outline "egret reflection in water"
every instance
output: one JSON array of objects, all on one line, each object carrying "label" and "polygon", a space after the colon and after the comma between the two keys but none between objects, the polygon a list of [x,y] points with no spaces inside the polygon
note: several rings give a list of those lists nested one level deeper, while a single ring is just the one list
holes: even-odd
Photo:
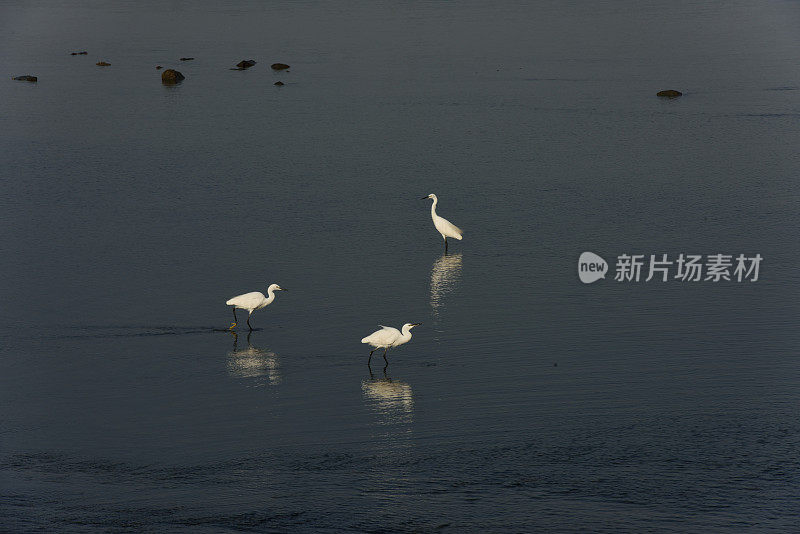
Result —
[{"label": "egret reflection in water", "polygon": [[370,469],[362,487],[364,494],[374,497],[378,503],[388,506],[393,510],[397,495],[398,488],[405,487],[407,466],[413,459],[413,452],[415,444],[413,428],[414,424],[414,396],[411,386],[403,381],[390,379],[384,371],[383,378],[376,379],[370,370],[370,378],[362,380],[361,385],[363,402],[371,416],[369,425],[371,443],[380,453],[383,469]]},{"label": "egret reflection in water", "polygon": [[431,271],[430,292],[430,303],[434,316],[438,315],[439,308],[444,304],[444,296],[456,286],[460,278],[462,266],[462,253],[450,255],[445,253],[434,261]]},{"label": "egret reflection in water", "polygon": [[413,415],[414,403],[412,387],[407,383],[389,378],[384,373],[384,377],[376,380],[372,374],[369,380],[361,381],[362,393],[365,401],[370,408],[377,416],[379,425],[392,425],[413,422]]},{"label": "egret reflection in water", "polygon": [[266,377],[268,385],[278,385],[281,381],[278,356],[274,352],[254,347],[251,342],[252,331],[247,336],[247,348],[238,348],[238,333],[232,332],[234,340],[233,349],[228,355],[227,363],[228,373],[232,376],[240,378],[253,378]]}]

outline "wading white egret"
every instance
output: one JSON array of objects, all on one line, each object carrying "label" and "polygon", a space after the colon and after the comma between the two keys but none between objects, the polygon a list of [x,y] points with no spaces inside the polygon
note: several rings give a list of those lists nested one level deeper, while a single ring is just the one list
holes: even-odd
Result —
[{"label": "wading white egret", "polygon": [[372,354],[380,348],[384,348],[383,356],[387,366],[389,361],[385,358],[389,348],[398,346],[406,343],[412,339],[411,329],[416,326],[422,323],[407,323],[402,326],[401,330],[391,327],[380,325],[381,329],[374,332],[360,341],[363,343],[368,344],[374,347],[369,356],[368,362],[368,366],[370,365]]},{"label": "wading white egret", "polygon": [[430,194],[425,197],[421,200],[430,199],[434,200],[431,206],[431,215],[435,228],[443,237],[445,245],[445,252],[447,252],[448,245],[447,238],[450,237],[461,241],[463,236],[463,231],[446,219],[436,214],[436,208],[438,201],[436,194]]},{"label": "wading white egret", "polygon": [[286,291],[286,289],[282,288],[277,284],[272,283],[267,289],[268,297],[260,292],[252,292],[236,296],[228,300],[225,304],[233,307],[234,322],[229,329],[235,328],[238,322],[235,310],[238,308],[248,310],[247,324],[251,332],[253,329],[249,322],[249,318],[253,311],[263,308],[272,303],[275,298],[274,291]]}]

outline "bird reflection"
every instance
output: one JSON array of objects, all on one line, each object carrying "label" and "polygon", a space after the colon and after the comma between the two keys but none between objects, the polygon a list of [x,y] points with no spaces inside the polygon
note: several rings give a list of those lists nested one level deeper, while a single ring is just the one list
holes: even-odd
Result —
[{"label": "bird reflection", "polygon": [[390,425],[413,422],[413,414],[414,402],[412,389],[409,384],[387,377],[384,370],[384,377],[377,380],[370,371],[370,379],[362,381],[362,393],[367,404],[377,415],[379,425]]},{"label": "bird reflection", "polygon": [[232,376],[240,378],[259,378],[264,377],[269,385],[278,385],[281,381],[278,356],[274,352],[254,347],[251,342],[252,331],[247,336],[247,348],[238,348],[239,335],[235,332],[231,332],[234,338],[233,349],[228,355],[227,363],[228,373]]},{"label": "bird reflection", "polygon": [[430,304],[434,315],[438,314],[439,308],[444,304],[444,296],[455,287],[460,278],[462,266],[462,253],[450,255],[444,254],[434,261],[431,271],[430,294]]},{"label": "bird reflection", "polygon": [[382,378],[377,379],[370,370],[370,377],[361,381],[362,399],[367,410],[372,415],[370,423],[370,443],[380,451],[381,463],[387,468],[367,470],[362,490],[365,494],[382,497],[378,502],[391,503],[397,498],[398,488],[404,487],[405,483],[406,468],[413,459],[417,457],[414,453],[415,443],[413,430],[414,398],[411,386],[407,383],[389,378],[384,371]]}]

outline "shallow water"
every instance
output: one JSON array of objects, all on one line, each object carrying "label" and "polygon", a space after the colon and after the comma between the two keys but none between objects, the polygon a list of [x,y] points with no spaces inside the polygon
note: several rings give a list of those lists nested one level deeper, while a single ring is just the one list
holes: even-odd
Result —
[{"label": "shallow water", "polygon": [[[0,197],[0,280],[0,516],[7,531],[307,531],[507,531],[692,532],[793,529],[798,507],[798,292],[797,255],[800,89],[798,3],[472,3],[121,2],[110,8],[106,3],[6,2],[0,8],[0,61],[8,75],[37,74],[38,83],[0,83],[4,196]],[[577,257],[589,249],[612,263],[619,254],[762,254],[758,282],[599,282],[583,286],[576,276]],[[251,318],[256,331],[226,332],[231,318],[224,300],[276,281],[289,290]],[[410,342],[367,368],[368,350],[358,342],[380,324],[399,325],[422,321]],[[445,256],[421,196],[437,193],[440,213],[466,230]],[[155,65],[178,68],[188,78],[176,87],[162,87]],[[678,100],[659,100],[654,93],[671,87],[685,92]],[[289,73],[273,73],[267,66],[277,60],[293,65]],[[228,68],[251,57],[259,64],[241,73]]]}]

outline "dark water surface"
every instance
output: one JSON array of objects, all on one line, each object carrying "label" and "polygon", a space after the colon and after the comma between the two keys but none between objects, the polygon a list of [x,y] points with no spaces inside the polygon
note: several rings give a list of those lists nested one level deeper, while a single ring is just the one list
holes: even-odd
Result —
[{"label": "dark water surface", "polygon": [[[276,532],[791,531],[800,512],[799,301],[800,4],[796,2],[113,2],[4,2],[0,6],[0,147],[3,194],[0,198],[0,530],[12,532]],[[579,282],[576,261],[582,251],[594,251],[613,264],[619,254],[762,254],[759,282]],[[273,282],[291,289],[251,319],[257,331],[231,334],[226,299]],[[390,367],[366,366],[368,350],[358,341],[381,324],[398,325],[422,321],[410,343],[389,353]],[[440,196],[439,212],[466,230],[445,257],[429,216],[428,192]],[[188,78],[176,87],[162,87],[156,65],[178,68]],[[654,93],[670,87],[685,92],[678,100],[659,100]],[[243,58],[259,61],[247,71],[228,70]],[[36,84],[10,81],[22,73],[40,77]],[[272,73],[269,63],[290,63],[290,72]]]}]

